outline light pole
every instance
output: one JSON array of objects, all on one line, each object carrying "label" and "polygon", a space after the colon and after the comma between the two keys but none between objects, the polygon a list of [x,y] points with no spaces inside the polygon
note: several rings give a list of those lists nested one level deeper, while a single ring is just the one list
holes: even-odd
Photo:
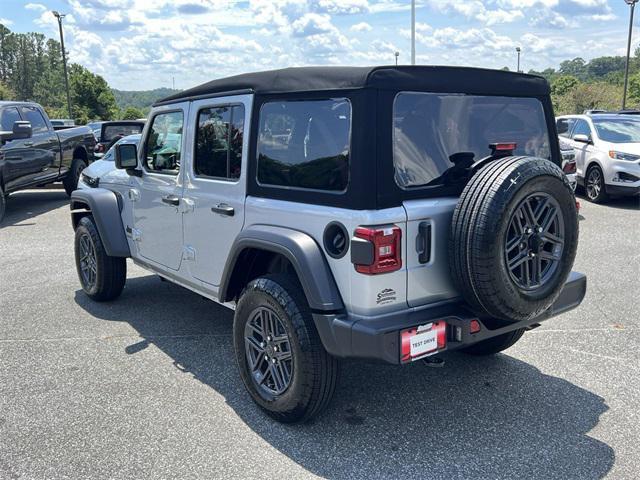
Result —
[{"label": "light pole", "polygon": [[64,76],[66,92],[69,118],[72,119],[72,113],[69,87],[67,67],[66,60],[66,55],[64,43],[63,31],[62,24],[62,19],[67,15],[58,13],[57,11],[52,11],[52,14],[56,17],[58,22],[61,46],[63,64],[64,72]]},{"label": "light pole", "polygon": [[520,73],[520,61],[521,49],[520,47],[516,47],[517,57],[517,73]]},{"label": "light pole", "polygon": [[398,66],[398,59],[400,54],[397,50],[394,54],[395,58],[395,65]]},{"label": "light pole", "polygon": [[628,83],[628,79],[630,58],[630,54],[632,35],[634,13],[635,5],[638,0],[624,0],[630,7],[630,19],[628,36],[628,40],[626,61],[625,70],[624,85],[622,107],[623,111],[626,107],[627,89]]},{"label": "light pole", "polygon": [[411,64],[415,66],[416,60],[416,49],[415,45],[416,39],[416,13],[415,11],[416,7],[415,0],[412,0],[411,3]]}]

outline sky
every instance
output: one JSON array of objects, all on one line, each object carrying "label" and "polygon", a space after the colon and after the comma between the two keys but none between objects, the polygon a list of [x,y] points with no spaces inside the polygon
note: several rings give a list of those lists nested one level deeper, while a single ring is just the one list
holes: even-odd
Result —
[{"label": "sky", "polygon": [[[7,0],[0,0],[0,22],[15,32],[37,31],[58,40],[57,24],[51,10],[64,13],[65,42],[71,62],[79,63],[104,77],[112,87],[125,90],[145,90],[161,87],[187,88],[212,79],[245,72],[301,65],[381,65],[395,63],[394,53],[398,51],[400,64],[410,64],[410,0]],[[588,59],[600,56],[625,54],[630,10],[623,0],[416,0],[417,64],[466,65],[491,68],[516,68],[516,47],[522,48],[521,67],[525,71],[557,67],[562,60],[578,57]],[[633,48],[638,45],[640,38],[634,38]]]}]

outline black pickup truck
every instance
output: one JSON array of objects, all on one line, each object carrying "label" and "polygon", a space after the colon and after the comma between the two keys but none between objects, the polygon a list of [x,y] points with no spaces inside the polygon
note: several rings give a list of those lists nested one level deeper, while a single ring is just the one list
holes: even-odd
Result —
[{"label": "black pickup truck", "polygon": [[0,222],[4,214],[6,195],[21,189],[62,181],[66,192],[70,195],[76,188],[81,171],[92,161],[96,138],[88,127],[78,127],[55,131],[46,113],[40,105],[30,102],[0,101]]}]

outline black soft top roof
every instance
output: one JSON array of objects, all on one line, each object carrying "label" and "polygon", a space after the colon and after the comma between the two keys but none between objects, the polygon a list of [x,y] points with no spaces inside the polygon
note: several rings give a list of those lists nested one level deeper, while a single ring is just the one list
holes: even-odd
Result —
[{"label": "black soft top roof", "polygon": [[215,80],[178,93],[159,101],[156,105],[183,100],[243,91],[250,91],[257,94],[275,94],[314,91],[344,90],[366,88],[374,88],[388,90],[408,90],[438,92],[513,96],[537,96],[550,94],[549,84],[543,77],[506,71],[464,67],[438,66],[379,66],[377,67],[300,67],[243,74]]}]

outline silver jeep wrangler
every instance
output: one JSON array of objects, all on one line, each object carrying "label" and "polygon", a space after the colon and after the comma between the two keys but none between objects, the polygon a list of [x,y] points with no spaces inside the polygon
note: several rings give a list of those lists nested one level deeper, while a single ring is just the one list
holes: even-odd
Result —
[{"label": "silver jeep wrangler", "polygon": [[154,106],[139,146],[124,143],[116,148],[116,166],[124,174],[111,176],[97,187],[73,192],[71,204],[77,268],[83,291],[96,302],[112,300],[122,293],[126,279],[126,259],[194,292],[235,309],[233,338],[240,375],[252,399],[269,414],[281,422],[305,421],[317,415],[330,400],[336,385],[339,358],[358,357],[403,364],[455,349],[474,354],[492,354],[507,348],[540,322],[579,305],[586,291],[586,277],[571,271],[577,247],[578,225],[575,198],[563,173],[548,83],[543,78],[507,72],[467,68],[423,67],[309,67],[257,73],[216,80],[169,97]]}]

